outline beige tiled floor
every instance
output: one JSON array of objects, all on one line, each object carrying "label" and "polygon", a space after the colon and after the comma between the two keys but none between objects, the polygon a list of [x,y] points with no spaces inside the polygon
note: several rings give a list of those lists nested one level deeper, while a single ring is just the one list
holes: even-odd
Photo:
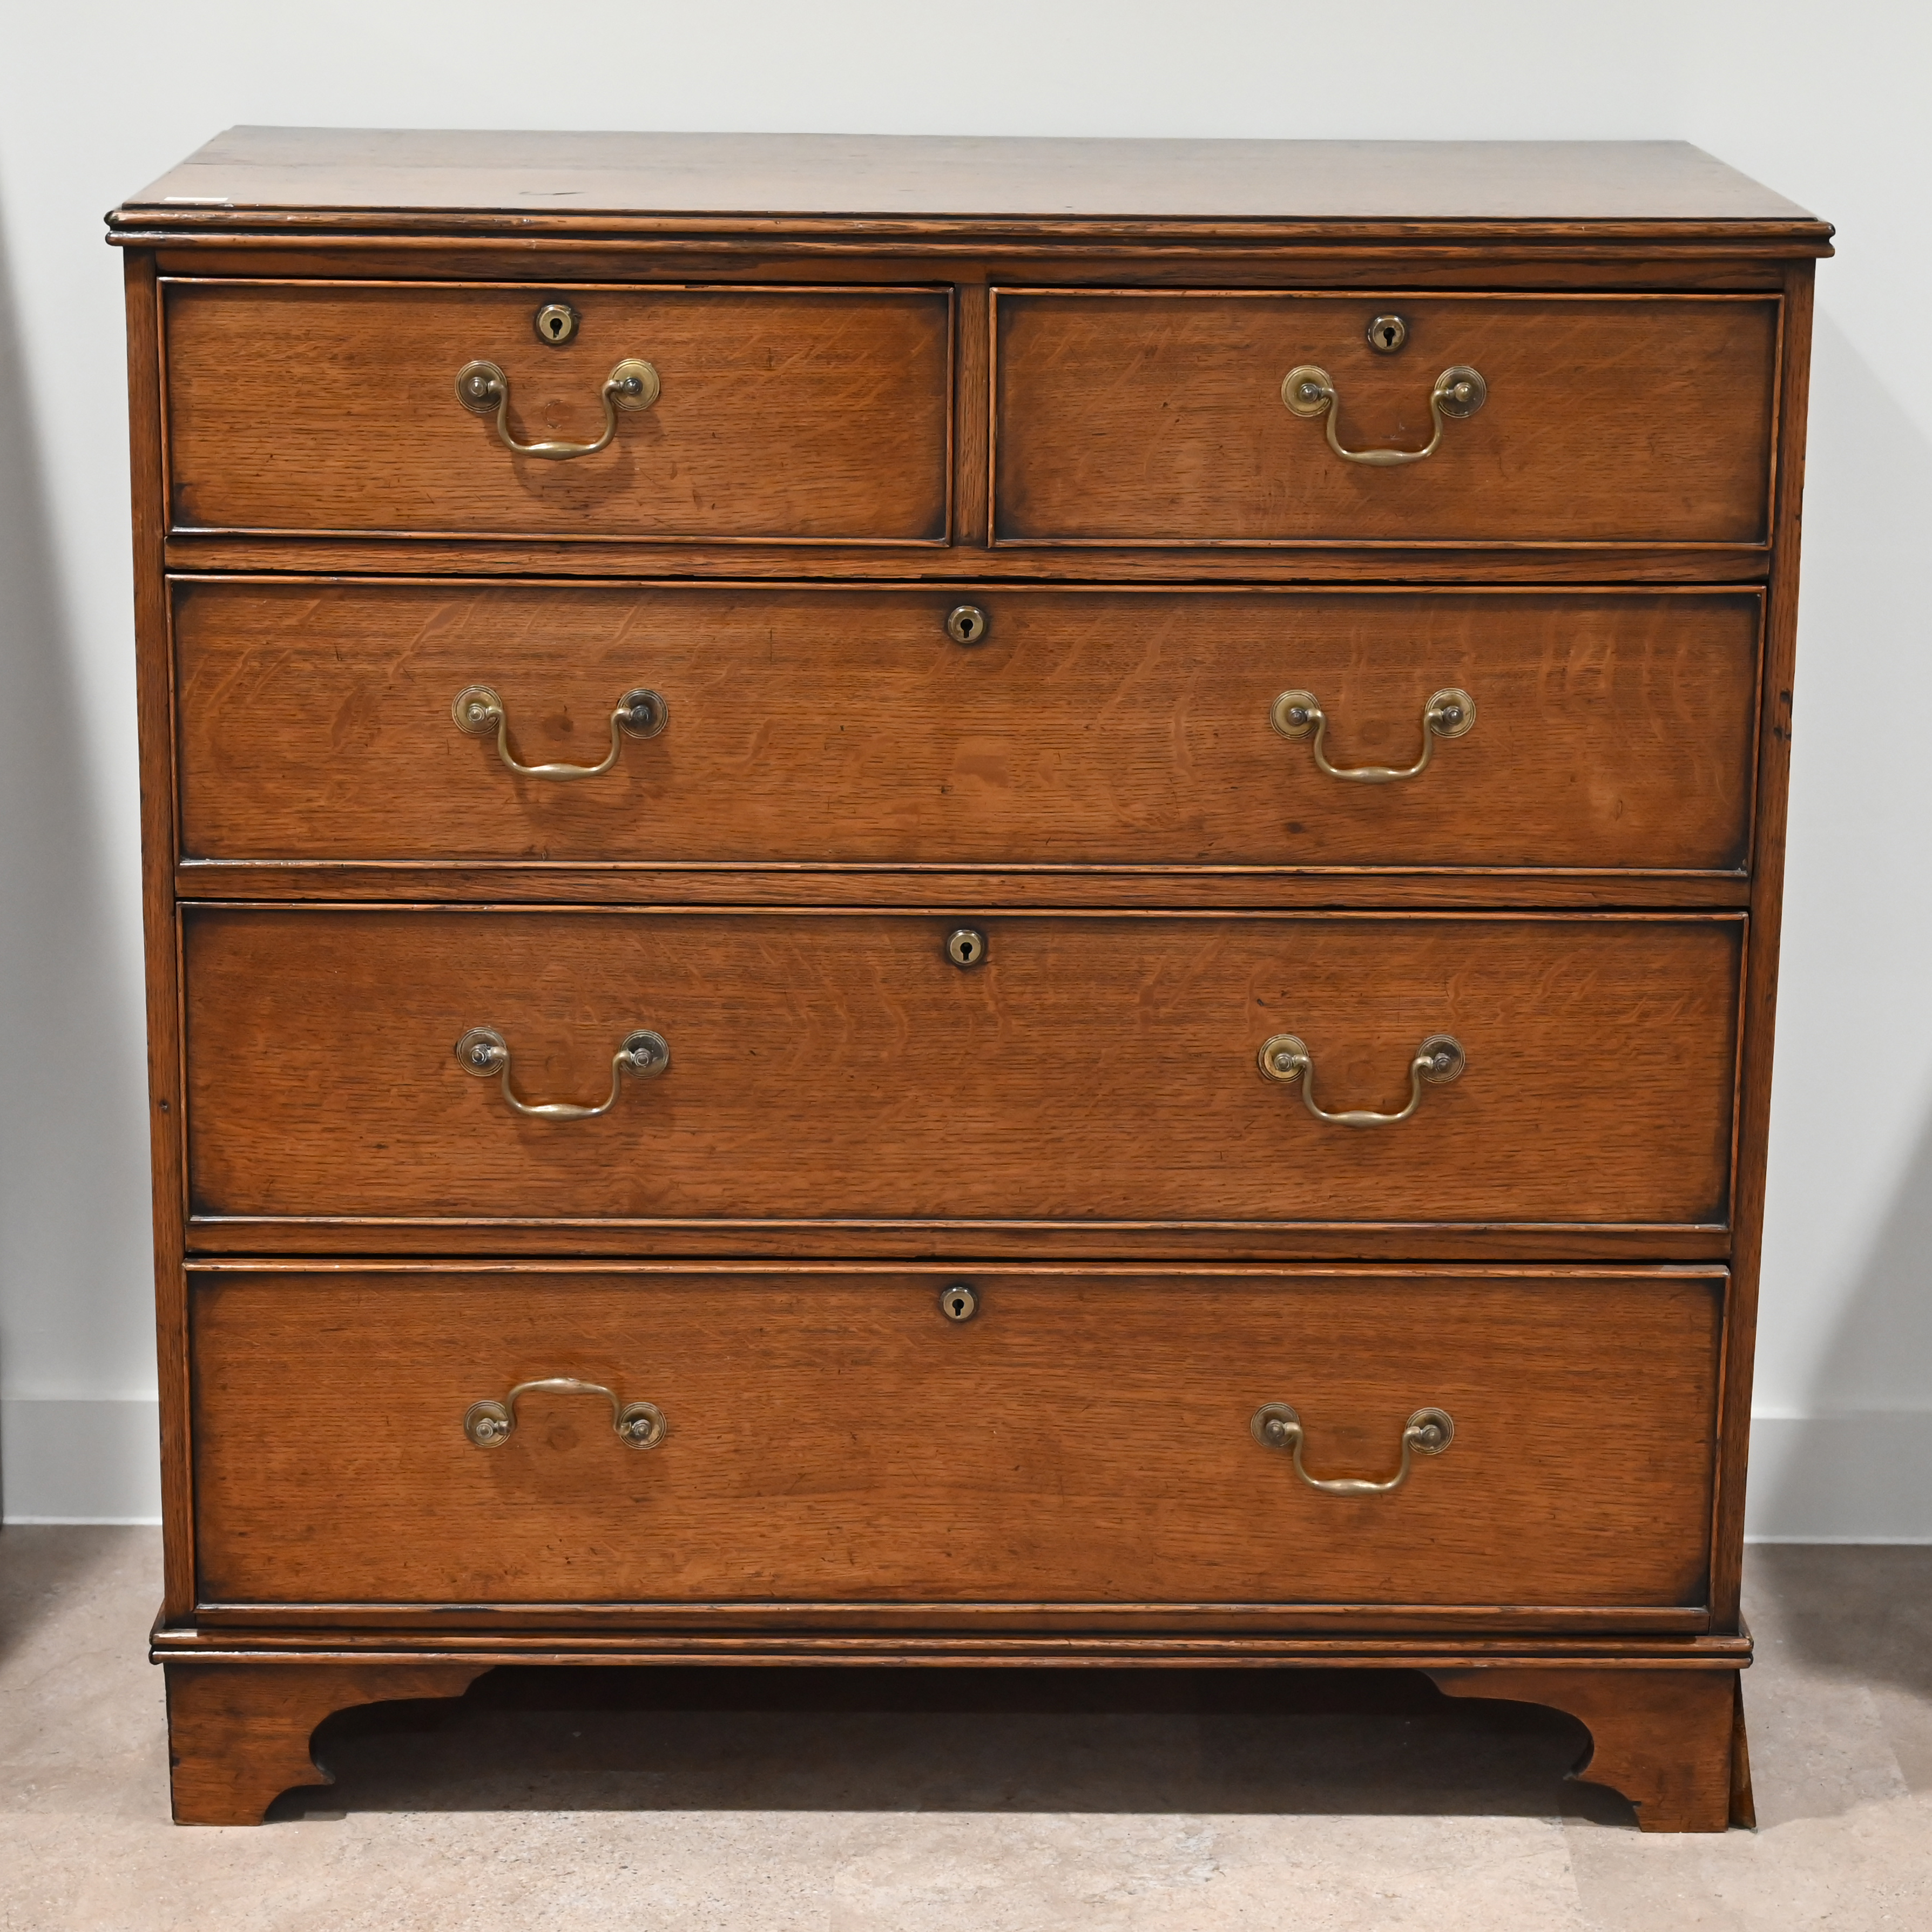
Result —
[{"label": "beige tiled floor", "polygon": [[382,1706],[331,1720],[319,1747],[340,1781],[280,1800],[261,1830],[177,1830],[167,1822],[160,1674],[142,1661],[142,1638],[158,1592],[158,1542],[152,1532],[14,1528],[0,1535],[0,1927],[27,1932],[226,1932],[246,1927],[334,1932],[1205,1932],[1251,1927],[1278,1932],[1853,1932],[1932,1922],[1932,1550],[1771,1549],[1752,1552],[1750,1595],[1760,1661],[1745,1679],[1761,1829],[1714,1838],[1640,1836],[1616,1798],[1563,1780],[1582,1738],[1570,1720],[1525,1707],[1442,1701],[1420,1679],[1217,1673],[770,1675],[496,1674],[460,1704]]}]

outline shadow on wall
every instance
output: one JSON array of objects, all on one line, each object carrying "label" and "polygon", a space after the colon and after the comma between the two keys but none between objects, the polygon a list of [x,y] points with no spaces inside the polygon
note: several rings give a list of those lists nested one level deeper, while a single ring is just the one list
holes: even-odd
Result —
[{"label": "shadow on wall", "polygon": [[[114,879],[91,771],[103,735],[84,715],[78,638],[58,580],[45,481],[27,400],[16,290],[4,231],[0,231],[0,653],[6,683],[0,711],[0,1062],[5,1092],[0,1112],[0,1385],[16,1396],[126,1394],[146,1348],[148,1215],[145,1136],[145,1055],[126,920],[113,917]],[[119,686],[133,714],[131,652]],[[114,502],[99,514],[124,518],[124,503]]]},{"label": "shadow on wall", "polygon": [[[1923,890],[1928,772],[1922,728],[1924,646],[1932,628],[1922,586],[1924,531],[1932,525],[1932,444],[1844,334],[1821,315],[1816,346],[1798,698],[1790,902],[1787,905],[1766,1244],[1768,1261],[1764,1336],[1788,1307],[1825,1291],[1817,1280],[1783,1279],[1778,1268],[1780,1226],[1823,1217],[1833,1247],[1863,1251],[1832,1333],[1808,1369],[1808,1420],[1760,1423],[1767,1450],[1758,1472],[1754,1525],[1784,1538],[1880,1541],[1932,1538],[1932,1112],[1921,1103],[1899,1126],[1900,1088],[1926,1082],[1924,956],[1932,939],[1932,908]],[[1914,1137],[1888,1204],[1865,1226],[1846,1211],[1864,1172],[1894,1170],[1898,1139]]]}]

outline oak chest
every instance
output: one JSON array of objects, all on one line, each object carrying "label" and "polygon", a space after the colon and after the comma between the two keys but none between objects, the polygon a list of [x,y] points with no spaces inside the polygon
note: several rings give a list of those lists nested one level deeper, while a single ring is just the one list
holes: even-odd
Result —
[{"label": "oak chest", "polygon": [[1592,1730],[1588,1777],[1625,1792],[1646,1828],[1715,1829],[1748,1814],[1738,1570],[1778,936],[1812,270],[1830,230],[1694,149],[1671,144],[1476,146],[235,132],[110,217],[127,266],[168,1572],[153,1650],[167,1669],[177,1817],[242,1822],[314,1771],[309,1732],[346,1704],[459,1691],[497,1664],[694,1660],[1409,1666],[1454,1694],[1554,1704]]}]

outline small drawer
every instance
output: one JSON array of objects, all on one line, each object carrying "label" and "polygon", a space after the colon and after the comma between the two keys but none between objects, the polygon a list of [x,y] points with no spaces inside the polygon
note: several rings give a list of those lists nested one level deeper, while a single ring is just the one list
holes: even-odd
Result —
[{"label": "small drawer", "polygon": [[[952,338],[950,292],[914,288],[723,289],[380,284],[184,282],[164,285],[170,520],[176,530],[470,536],[943,543],[948,535]],[[539,336],[547,308],[573,317],[560,344]]]},{"label": "small drawer", "polygon": [[1764,545],[1768,537],[1781,302],[1770,296],[1550,296],[1001,290],[995,296],[994,538],[999,543]]},{"label": "small drawer", "polygon": [[[759,1270],[260,1271],[190,1274],[196,1555],[202,1607],[254,1615],[302,1606],[572,1608],[668,1618],[701,1604],[713,1624],[908,1618],[936,1627],[1142,1618],[1240,1628],[1474,1607],[1533,1621],[1539,1610],[1623,1610],[1694,1628],[1706,1594],[1724,1278],[1721,1271]],[[942,1306],[956,1282],[974,1304],[963,1321]]]},{"label": "small drawer", "polygon": [[189,860],[560,863],[1569,869],[1738,872],[1749,850],[1761,596],[1747,591],[1091,592],[993,586],[948,590],[184,580],[174,586],[180,822]]},{"label": "small drawer", "polygon": [[894,1224],[968,1240],[976,1223],[1180,1225],[1488,1225],[1720,1228],[1728,1218],[1742,917],[1732,915],[1029,915],[207,908],[184,914],[190,1205],[202,1227],[227,1218],[348,1219],[372,1250],[428,1222],[476,1241],[506,1220],[578,1229],[633,1222],[698,1224],[727,1244],[763,1224]]}]

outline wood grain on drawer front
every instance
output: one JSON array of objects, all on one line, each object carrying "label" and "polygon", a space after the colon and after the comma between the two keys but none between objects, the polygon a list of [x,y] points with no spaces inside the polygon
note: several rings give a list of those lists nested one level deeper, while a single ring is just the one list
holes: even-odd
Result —
[{"label": "wood grain on drawer front", "polygon": [[[963,1324],[939,1312],[946,1272],[440,1273],[196,1274],[192,1276],[198,1594],[211,1604],[1054,1605],[1244,1606],[1252,1622],[1272,1605],[1696,1606],[1705,1598],[1722,1275],[998,1270],[972,1274],[980,1312]],[[1349,1498],[1316,1492],[1250,1434],[1250,1418],[1264,1402],[1291,1403],[1307,1430],[1305,1466],[1318,1479],[1394,1474],[1406,1419],[1427,1405],[1454,1418],[1454,1442],[1390,1493]],[[462,1427],[471,1403],[548,1376],[572,1376],[658,1406],[668,1426],[656,1449],[621,1444],[600,1398],[538,1392],[521,1397],[509,1441],[478,1449]]]},{"label": "wood grain on drawer front", "polygon": [[[963,970],[943,950],[956,918],[918,915],[212,908],[184,912],[190,1207],[199,1216],[940,1220],[1712,1225],[1727,1216],[1742,921],[1735,916],[997,916],[982,918],[990,957]],[[1398,1126],[1365,1132],[1311,1119],[1295,1088],[1263,1079],[1256,1058],[1264,1039],[1285,1031],[1308,1042],[1326,1106],[1390,1108],[1408,1097],[1410,1062],[1427,1034],[1456,1035],[1468,1069]],[[665,1035],[673,1062],[661,1078],[626,1081],[608,1114],[572,1122],[524,1118],[454,1058],[458,1036],[478,1025],[501,1032],[524,1099],[592,1102],[608,1096],[614,1051],[633,1028]]]},{"label": "wood grain on drawer front", "polygon": [[[504,536],[944,542],[948,532],[950,295],[920,289],[712,289],[178,282],[165,286],[167,433],[172,525],[178,528]],[[456,397],[457,373],[476,358],[500,364],[512,385],[511,430],[520,440],[592,440],[602,429],[602,386],[618,361],[647,358],[659,371],[662,394],[650,408],[620,412],[613,442],[596,454],[560,461],[513,454]],[[583,316],[577,335],[562,348],[537,340],[532,317],[550,293],[566,296]]]},{"label": "wood grain on drawer front", "polygon": [[[1780,304],[1777,298],[1438,296],[1000,290],[995,303],[994,538],[998,542],[1695,543],[1760,545],[1767,542]],[[1431,436],[1430,391],[1446,368],[1473,365],[1487,381],[1487,402],[1469,419],[1448,422],[1434,454],[1402,467],[1369,467],[1342,460],[1328,447],[1324,421],[1293,416],[1281,400],[1283,378],[1305,364],[1325,369],[1340,399],[1338,435],[1345,448],[1419,449]],[[1399,313],[1409,327],[1406,346],[1390,356],[1370,349],[1366,326],[1382,312]]]},{"label": "wood grain on drawer front", "polygon": [[[187,856],[220,860],[383,860],[1552,868],[1734,871],[1748,849],[1761,602],[1756,592],[1112,592],[986,587],[939,590],[190,580],[174,586],[182,839]],[[1420,751],[1424,703],[1445,686],[1474,697],[1478,723],[1414,780],[1376,786],[1336,781],[1270,726],[1270,705],[1285,688],[1312,690],[1331,718],[1327,755],[1339,765],[1409,764]],[[614,769],[583,782],[520,778],[504,768],[494,742],[456,729],[451,700],[478,682],[502,694],[520,760],[596,764],[608,752],[610,712],[626,690],[653,687],[668,703],[668,728],[649,741],[626,741]],[[991,620],[985,640],[966,648],[947,638],[946,614],[965,600]]]}]

